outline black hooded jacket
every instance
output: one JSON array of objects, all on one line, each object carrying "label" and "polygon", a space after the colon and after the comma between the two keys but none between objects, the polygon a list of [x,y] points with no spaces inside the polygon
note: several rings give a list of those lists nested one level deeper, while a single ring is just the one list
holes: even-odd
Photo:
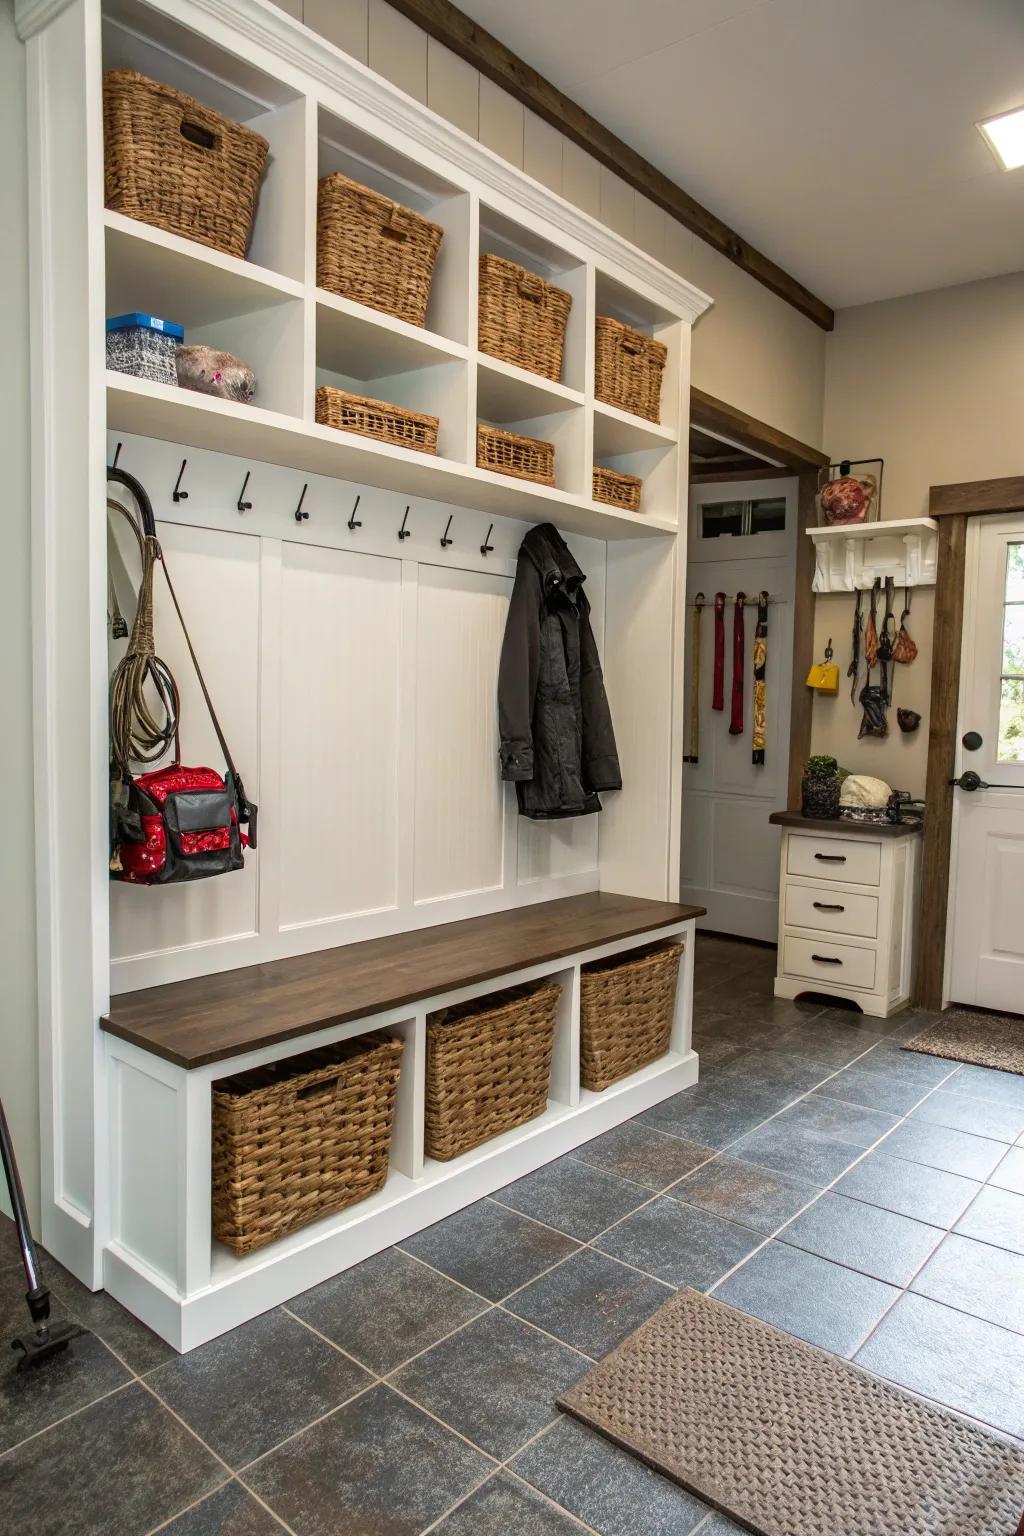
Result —
[{"label": "black hooded jacket", "polygon": [[534,819],[553,819],[592,813],[602,809],[596,791],[621,789],[621,776],[611,718],[583,585],[586,578],[553,524],[532,528],[520,547],[515,582],[506,623],[499,670],[498,701],[502,778],[516,783],[520,813]]}]

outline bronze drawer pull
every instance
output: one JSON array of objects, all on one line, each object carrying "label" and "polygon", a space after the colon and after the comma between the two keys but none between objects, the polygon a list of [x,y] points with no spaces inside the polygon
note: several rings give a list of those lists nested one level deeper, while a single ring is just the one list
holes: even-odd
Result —
[{"label": "bronze drawer pull", "polygon": [[842,958],[836,957],[824,956],[812,953],[811,957],[813,961],[820,963],[842,965],[843,963]]},{"label": "bronze drawer pull", "polygon": [[813,857],[818,861],[846,863],[846,855],[833,855],[816,852]]},{"label": "bronze drawer pull", "polygon": [[815,909],[824,912],[845,912],[845,906],[841,904],[831,903],[825,903],[815,900],[812,904]]}]

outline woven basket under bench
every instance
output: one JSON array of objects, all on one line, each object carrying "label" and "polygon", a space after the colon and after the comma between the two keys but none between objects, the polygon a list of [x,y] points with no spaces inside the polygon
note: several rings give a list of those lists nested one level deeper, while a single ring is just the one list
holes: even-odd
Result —
[{"label": "woven basket under bench", "polygon": [[362,397],[331,386],[322,386],[315,391],[315,417],[319,424],[367,436],[379,441],[431,454],[437,454],[439,418],[368,397]]},{"label": "woven basket under bench", "polygon": [[547,1106],[557,1010],[561,989],[557,983],[534,983],[512,988],[430,1015],[427,1022],[425,1149],[430,1158],[447,1161],[542,1114]]},{"label": "woven basket under bench", "polygon": [[242,1073],[214,1084],[212,1122],[212,1202],[214,1238],[242,1256],[314,1220],[357,1203],[380,1190],[386,1180],[403,1041],[378,1031]]},{"label": "woven basket under bench", "polygon": [[581,969],[581,1082],[584,1088],[598,1092],[660,1057],[669,1050],[681,947],[671,942],[598,961]]}]

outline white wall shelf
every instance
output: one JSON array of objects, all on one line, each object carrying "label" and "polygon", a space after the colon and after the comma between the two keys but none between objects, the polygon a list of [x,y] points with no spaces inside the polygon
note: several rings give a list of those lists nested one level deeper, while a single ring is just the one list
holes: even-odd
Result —
[{"label": "white wall shelf", "polygon": [[807,529],[806,534],[814,541],[816,566],[812,589],[817,593],[869,590],[876,580],[891,577],[897,586],[934,585],[936,577],[938,523],[933,518],[896,519],[842,526],[829,526]]},{"label": "white wall shelf", "polygon": [[[447,1170],[416,1164],[414,1135],[400,1136],[380,1207],[240,1267],[212,1253],[209,1238],[209,1075],[183,1085],[155,1058],[128,1061],[97,1027],[115,993],[596,890],[671,900],[678,892],[681,785],[685,493],[691,326],[711,302],[695,286],[516,169],[265,0],[16,0],[16,21],[27,48],[33,302],[33,492],[35,687],[43,1242],[88,1286],[106,1285],[169,1339],[197,1343],[585,1140],[695,1080],[686,1002],[669,1058],[593,1100],[561,1073],[548,1114],[503,1153]],[[146,890],[109,884],[109,790],[106,465],[119,442],[123,464],[151,489],[162,542],[230,743],[261,810],[260,847],[232,877]],[[514,792],[499,780],[494,700],[502,631],[522,534],[542,520],[557,524],[585,569],[626,789],[605,796],[602,816],[539,824],[516,817]],[[271,145],[245,261],[104,209],[102,77],[112,67],[133,67],[260,131]],[[316,283],[317,178],[335,169],[388,193],[440,223],[445,231],[423,329],[322,291]],[[562,381],[554,384],[477,354],[480,251],[501,250],[572,293]],[[251,407],[106,371],[104,315],[134,309],[156,313],[254,365],[258,393]],[[594,325],[598,313],[618,314],[666,343],[660,427],[594,401]],[[423,455],[315,423],[315,387],[330,381],[441,418],[440,454]],[[476,422],[487,417],[556,444],[556,487],[535,486],[476,467]],[[179,636],[157,596],[159,640],[181,686],[183,718],[197,762],[217,759]],[[636,516],[593,502],[590,472],[600,457],[644,478],[643,512]],[[135,550],[115,537],[110,576],[130,585]],[[147,1184],[127,1148],[136,1133],[146,1147]],[[187,502],[171,493],[185,458]],[[119,1094],[132,1070],[131,1123]],[[305,484],[309,521],[292,515]],[[397,538],[407,501],[412,538]],[[336,786],[326,809],[314,783]],[[359,495],[361,527],[347,523]]]}]

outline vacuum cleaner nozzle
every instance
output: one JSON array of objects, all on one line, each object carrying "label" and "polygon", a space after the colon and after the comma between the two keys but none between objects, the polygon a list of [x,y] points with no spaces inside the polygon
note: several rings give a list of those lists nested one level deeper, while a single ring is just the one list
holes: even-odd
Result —
[{"label": "vacuum cleaner nozzle", "polygon": [[39,1329],[35,1333],[19,1335],[12,1340],[11,1348],[22,1353],[15,1369],[22,1372],[43,1363],[64,1351],[73,1339],[84,1335],[86,1330],[76,1325],[68,1323],[56,1323]]}]

